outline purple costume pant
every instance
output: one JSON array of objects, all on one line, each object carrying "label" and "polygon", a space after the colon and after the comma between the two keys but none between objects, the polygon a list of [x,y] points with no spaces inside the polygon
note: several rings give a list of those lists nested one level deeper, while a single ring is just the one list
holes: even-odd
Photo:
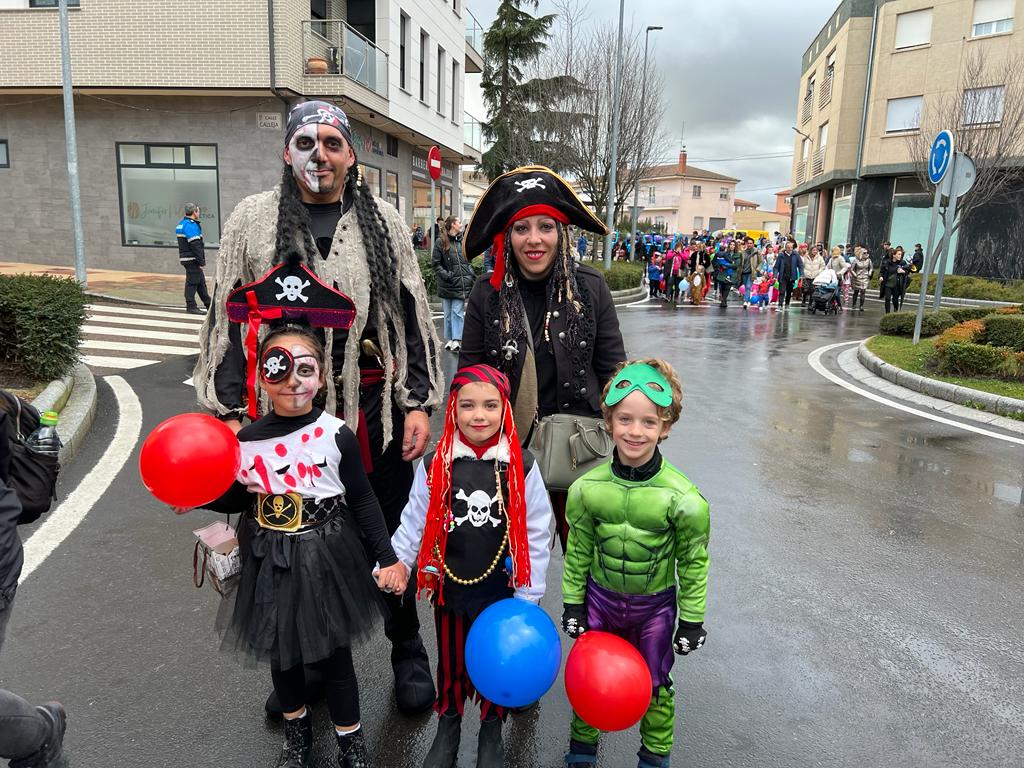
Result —
[{"label": "purple costume pant", "polygon": [[650,669],[654,689],[668,685],[670,681],[669,675],[674,661],[672,642],[676,621],[676,590],[672,588],[657,593],[644,595],[631,595],[604,588],[588,577],[586,601],[587,611],[587,629],[609,632],[625,639],[638,649]]}]

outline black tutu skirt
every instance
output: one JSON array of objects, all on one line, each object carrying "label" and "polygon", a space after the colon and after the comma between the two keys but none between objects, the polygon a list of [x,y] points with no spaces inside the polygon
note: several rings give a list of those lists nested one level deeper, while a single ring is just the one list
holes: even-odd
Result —
[{"label": "black tutu skirt", "polygon": [[337,648],[349,647],[367,639],[386,610],[358,535],[341,512],[318,528],[293,535],[261,528],[252,516],[244,517],[238,532],[242,570],[236,586],[223,600],[216,624],[224,650],[240,652],[248,664],[266,661],[283,670],[329,658]]}]

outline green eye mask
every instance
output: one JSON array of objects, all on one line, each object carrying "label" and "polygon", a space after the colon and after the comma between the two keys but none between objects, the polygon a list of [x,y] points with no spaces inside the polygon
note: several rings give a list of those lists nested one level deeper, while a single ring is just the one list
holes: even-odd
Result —
[{"label": "green eye mask", "polygon": [[671,406],[673,399],[671,386],[664,376],[655,368],[645,363],[632,363],[623,368],[615,377],[612,382],[604,402],[608,406],[613,406],[617,404],[634,391],[639,391],[657,406],[664,407]]}]

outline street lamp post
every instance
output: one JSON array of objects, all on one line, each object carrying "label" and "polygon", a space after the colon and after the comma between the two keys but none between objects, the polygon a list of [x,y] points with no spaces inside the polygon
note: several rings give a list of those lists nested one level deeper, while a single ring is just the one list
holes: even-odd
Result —
[{"label": "street lamp post", "polygon": [[[632,211],[632,221],[630,246],[632,259],[635,260],[637,251],[637,229],[638,199],[640,178],[636,177],[634,184],[634,195]],[[641,103],[641,111],[646,101],[646,76],[648,56],[648,49],[649,33],[653,31],[662,30],[662,26],[646,26],[645,39]],[[642,146],[642,141],[638,143],[636,165],[634,169],[634,174],[639,174]]]},{"label": "street lamp post", "polygon": [[[614,220],[618,157],[618,146],[620,123],[621,90],[623,47],[623,25],[625,0],[620,0],[620,8],[619,15],[613,103],[611,151],[611,162],[606,223],[610,234],[614,227]],[[606,269],[610,268],[612,253],[612,241],[610,236],[606,238],[604,264]]]}]

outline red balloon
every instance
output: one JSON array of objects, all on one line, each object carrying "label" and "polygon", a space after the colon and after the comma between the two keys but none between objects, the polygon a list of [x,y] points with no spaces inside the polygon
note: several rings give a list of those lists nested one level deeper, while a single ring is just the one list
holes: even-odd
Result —
[{"label": "red balloon", "polygon": [[159,500],[176,507],[196,507],[210,502],[221,496],[233,483],[239,470],[241,458],[239,442],[228,425],[207,414],[189,413],[174,416],[158,425],[149,435],[142,446],[140,458],[140,473],[145,487]]},{"label": "red balloon", "polygon": [[573,710],[589,725],[603,731],[615,731],[630,728],[642,718],[649,706],[652,695],[652,679],[648,666],[637,649],[625,639],[607,632],[587,631],[577,639],[567,658],[564,678],[566,691]]}]

